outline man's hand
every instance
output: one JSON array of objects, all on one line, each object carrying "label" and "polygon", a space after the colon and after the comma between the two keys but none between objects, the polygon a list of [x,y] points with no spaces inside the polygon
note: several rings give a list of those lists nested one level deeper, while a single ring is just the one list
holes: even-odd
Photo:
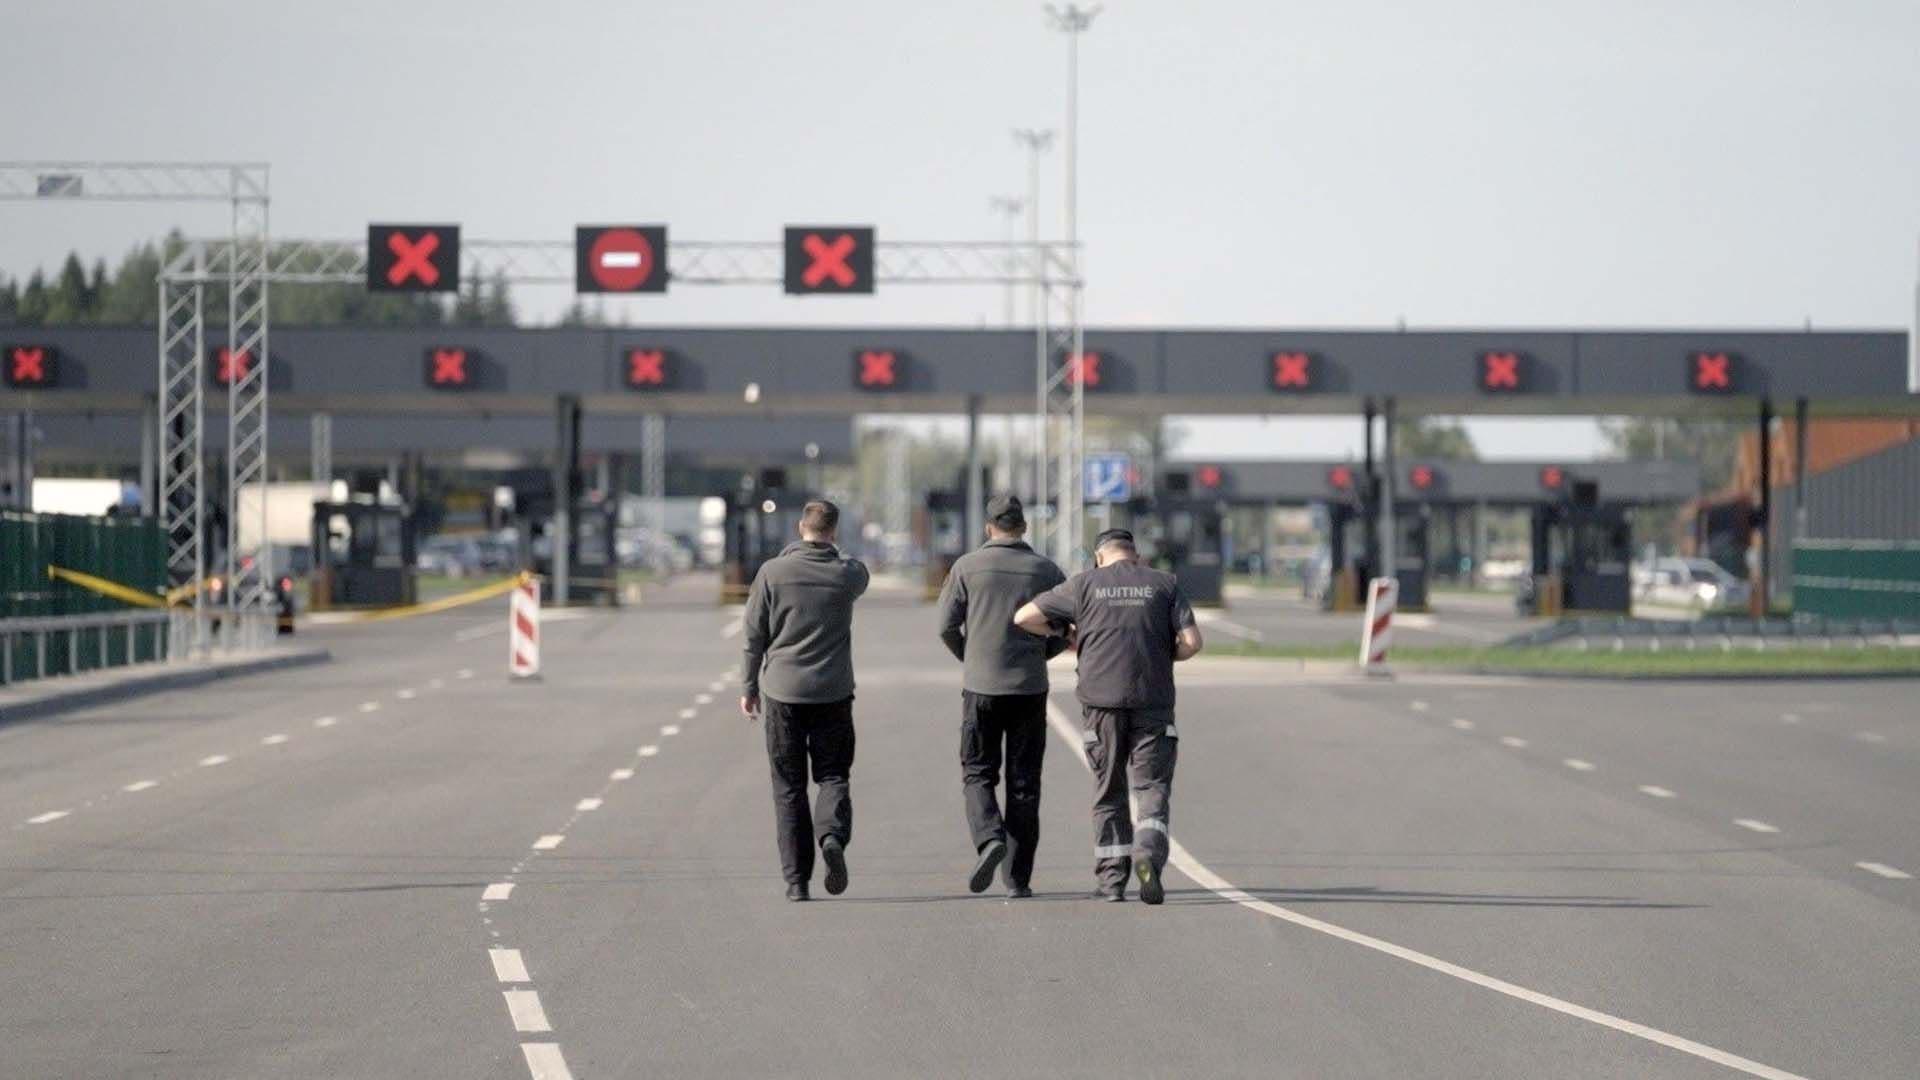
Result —
[{"label": "man's hand", "polygon": [[759,700],[757,695],[742,695],[739,700],[739,707],[744,717],[750,722],[756,720],[759,707]]}]

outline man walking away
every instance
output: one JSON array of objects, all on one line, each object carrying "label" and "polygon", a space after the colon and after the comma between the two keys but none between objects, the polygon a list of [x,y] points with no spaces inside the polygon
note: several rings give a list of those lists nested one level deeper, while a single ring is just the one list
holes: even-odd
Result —
[{"label": "man walking away", "polygon": [[[984,892],[1004,859],[1009,898],[1031,897],[1030,881],[1038,839],[1042,765],[1046,742],[1047,660],[1065,648],[1064,637],[1037,638],[1013,627],[1012,616],[1023,604],[1066,580],[1058,567],[1025,543],[1026,522],[1021,501],[1008,493],[987,501],[986,544],[956,561],[944,585],[939,604],[940,638],[963,665],[961,756],[965,812],[977,858],[968,884],[972,893]],[[1004,821],[996,797],[1005,746],[1006,811]]]},{"label": "man walking away", "polygon": [[[1142,566],[1131,532],[1111,528],[1095,538],[1095,569],[1084,571],[1022,606],[1014,618],[1022,629],[1040,636],[1069,623],[1077,634],[1079,699],[1083,708],[1083,744],[1095,775],[1093,812],[1098,899],[1123,901],[1129,868],[1140,878],[1142,901],[1155,906],[1165,900],[1161,876],[1168,857],[1171,788],[1177,756],[1173,663],[1196,656],[1204,645],[1190,605],[1172,574]],[[1133,822],[1128,803],[1129,785],[1138,799],[1140,820]]]},{"label": "man walking away", "polygon": [[[763,719],[772,775],[776,834],[789,901],[808,901],[816,833],[827,871],[824,882],[828,894],[841,894],[848,883],[844,851],[850,840],[852,814],[848,782],[855,748],[852,706],[854,687],[851,647],[852,606],[868,587],[869,574],[862,562],[843,556],[835,546],[839,511],[829,500],[813,500],[804,505],[799,525],[800,538],[762,566],[751,586],[743,618],[745,645],[743,715]],[[810,814],[808,802],[808,763],[819,794]]]}]

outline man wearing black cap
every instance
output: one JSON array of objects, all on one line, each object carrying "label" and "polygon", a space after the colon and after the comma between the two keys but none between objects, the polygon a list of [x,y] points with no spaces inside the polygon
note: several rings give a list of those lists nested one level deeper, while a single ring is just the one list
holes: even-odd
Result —
[{"label": "man wearing black cap", "polygon": [[[963,664],[961,757],[966,815],[977,858],[968,885],[974,894],[985,890],[1004,859],[1009,898],[1031,897],[1030,880],[1038,838],[1041,771],[1046,739],[1047,660],[1065,648],[1064,637],[1042,639],[1014,629],[1012,614],[1029,600],[1066,580],[1058,567],[1025,543],[1026,522],[1020,499],[1007,493],[987,501],[986,543],[957,560],[945,582],[939,602],[940,638]],[[1007,795],[1004,820],[995,798],[1004,753]]]},{"label": "man wearing black cap", "polygon": [[[1083,708],[1082,743],[1095,775],[1093,815],[1098,899],[1123,901],[1130,868],[1139,878],[1141,900],[1155,906],[1165,900],[1161,875],[1169,853],[1170,792],[1177,756],[1173,663],[1194,657],[1204,645],[1189,602],[1172,574],[1142,566],[1131,532],[1112,528],[1095,537],[1095,565],[1020,607],[1015,623],[1033,635],[1052,634],[1069,625],[1078,636],[1078,696]],[[1138,800],[1139,821],[1134,822],[1128,804],[1129,786]]]}]

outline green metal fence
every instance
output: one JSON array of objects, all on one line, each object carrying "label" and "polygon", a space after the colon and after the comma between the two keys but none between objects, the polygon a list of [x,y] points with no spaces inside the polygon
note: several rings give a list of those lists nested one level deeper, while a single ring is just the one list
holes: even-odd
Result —
[{"label": "green metal fence", "polygon": [[[165,585],[165,548],[157,521],[151,518],[123,518],[38,514],[9,510],[0,512],[0,620],[124,611],[130,606],[65,581],[55,581],[48,577],[49,565],[76,570],[159,596]],[[160,658],[164,626],[136,626],[129,637],[109,638],[81,631],[55,631],[45,643],[46,674],[51,675]],[[0,642],[0,649],[11,650],[10,662],[0,666],[11,670],[15,682],[37,672],[41,645],[20,635]]]},{"label": "green metal fence", "polygon": [[1920,618],[1920,541],[1807,540],[1795,544],[1793,567],[1793,599],[1795,612],[1842,617],[1893,617]]}]

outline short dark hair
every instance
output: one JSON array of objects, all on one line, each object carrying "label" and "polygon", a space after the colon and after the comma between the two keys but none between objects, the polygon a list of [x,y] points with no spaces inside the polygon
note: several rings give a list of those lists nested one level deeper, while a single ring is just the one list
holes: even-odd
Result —
[{"label": "short dark hair", "polygon": [[1130,551],[1135,550],[1135,537],[1129,530],[1116,528],[1105,530],[1096,536],[1094,544],[1094,551],[1109,546],[1121,547]]},{"label": "short dark hair", "polygon": [[837,530],[840,513],[838,507],[830,501],[823,499],[815,499],[806,503],[802,510],[799,526],[804,532],[815,534],[824,534]]},{"label": "short dark hair", "polygon": [[1023,532],[1027,526],[1022,502],[1018,497],[1009,493],[995,496],[987,501],[986,514],[988,523],[1002,532],[1013,533]]}]

